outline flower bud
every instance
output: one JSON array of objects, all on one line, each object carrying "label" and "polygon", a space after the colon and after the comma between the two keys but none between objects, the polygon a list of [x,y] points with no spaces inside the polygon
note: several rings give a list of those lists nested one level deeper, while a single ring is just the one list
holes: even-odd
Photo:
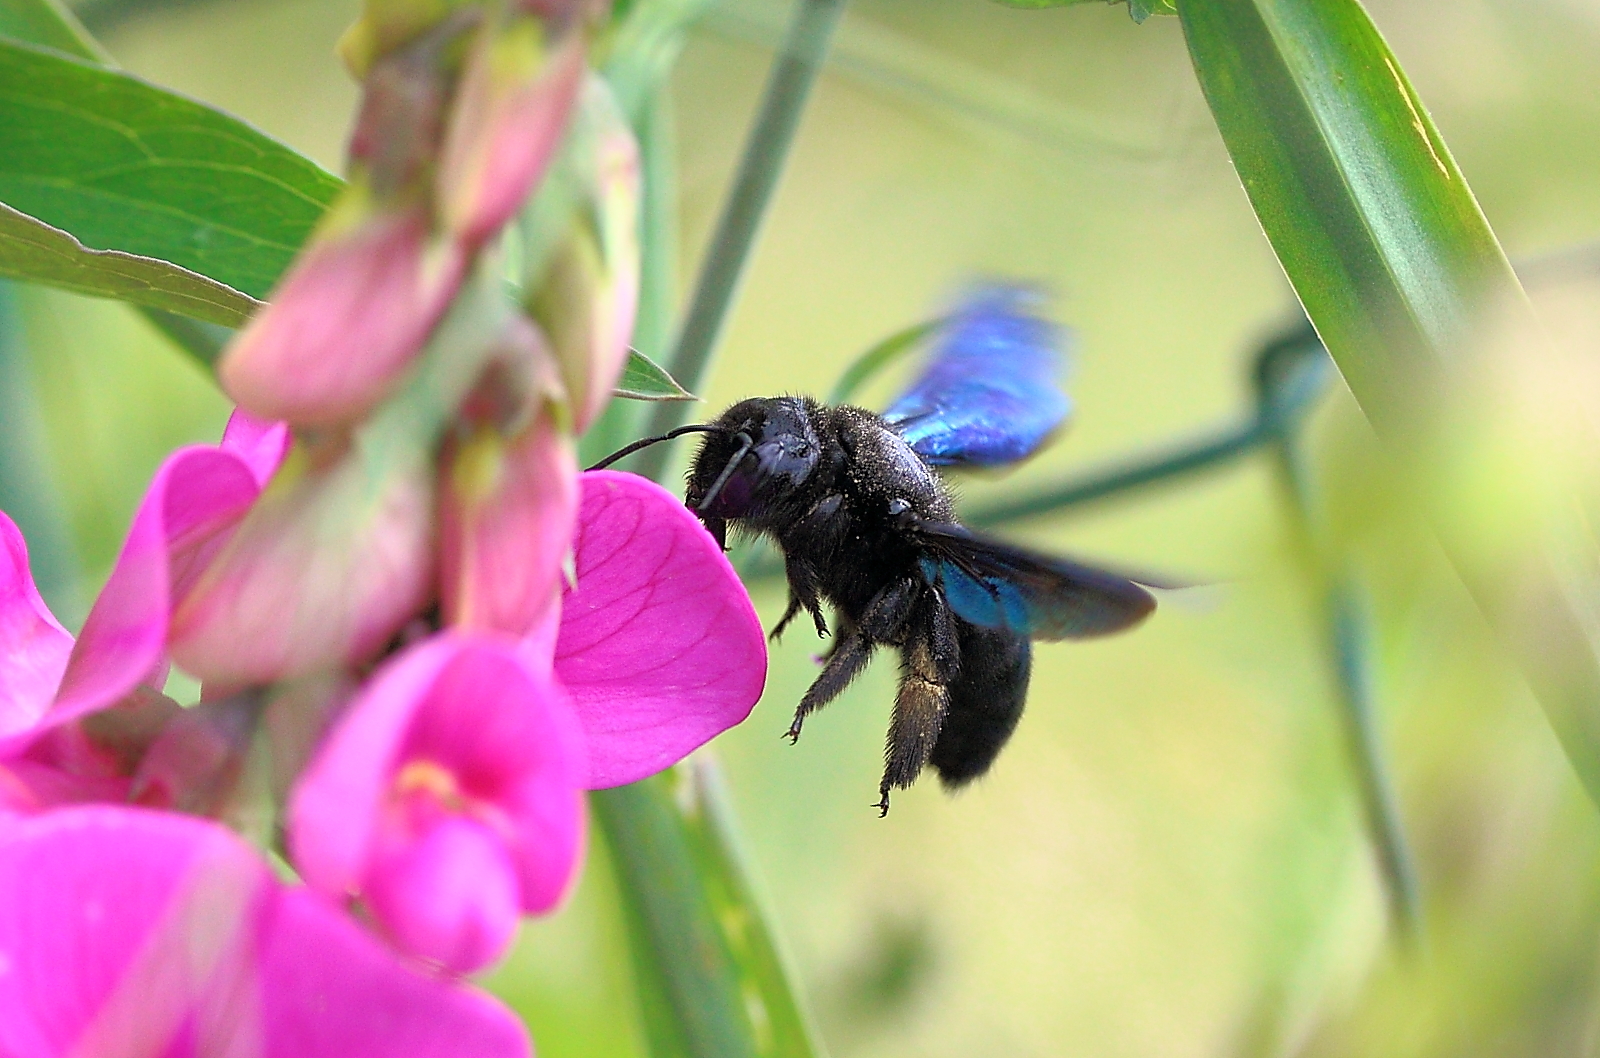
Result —
[{"label": "flower bud", "polygon": [[169,633],[171,657],[190,673],[226,688],[275,682],[286,677],[368,660],[424,604],[431,585],[432,481],[425,447],[376,446],[359,433],[348,450],[330,457],[298,443],[268,487],[220,551],[175,602]]},{"label": "flower bud", "polygon": [[502,357],[493,364],[464,409],[461,423],[446,449],[441,495],[441,574],[443,615],[448,624],[525,635],[559,599],[561,568],[568,555],[577,505],[577,463],[552,362],[536,329],[523,317],[515,317]]},{"label": "flower bud", "polygon": [[225,390],[244,408],[262,418],[287,420],[297,426],[330,427],[357,421],[387,394],[416,355],[462,283],[466,260],[457,245],[431,236],[428,210],[420,204],[401,212],[371,211],[362,195],[352,192],[330,217],[268,304],[228,348],[218,369]]},{"label": "flower bud", "polygon": [[556,153],[584,76],[584,34],[572,31],[552,47],[547,44],[544,24],[525,15],[501,24],[485,24],[470,55],[452,107],[450,123],[439,162],[438,195],[443,225],[470,249],[482,245],[517,212]]},{"label": "flower bud", "polygon": [[575,434],[581,434],[608,401],[628,354],[638,300],[640,257],[638,232],[640,185],[637,145],[609,90],[597,76],[587,81],[580,106],[581,128],[574,131],[574,147],[586,156],[573,159],[569,176],[581,182],[582,201],[537,284],[528,308],[544,329],[560,363],[573,412]]}]

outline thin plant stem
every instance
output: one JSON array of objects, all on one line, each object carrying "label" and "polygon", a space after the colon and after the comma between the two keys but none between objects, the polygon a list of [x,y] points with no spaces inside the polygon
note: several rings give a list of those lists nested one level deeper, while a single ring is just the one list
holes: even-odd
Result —
[{"label": "thin plant stem", "polygon": [[[774,65],[735,179],[705,258],[673,353],[663,365],[688,391],[699,390],[791,146],[812,87],[823,66],[833,32],[846,0],[796,0],[795,12]],[[663,433],[683,422],[685,411],[676,405],[661,404],[656,410],[645,433]],[[659,447],[642,457],[638,472],[659,479],[666,465],[668,451]]]},{"label": "thin plant stem", "polygon": [[1033,493],[997,500],[963,513],[963,521],[974,526],[989,527],[1050,514],[1155,484],[1169,484],[1180,478],[1221,467],[1258,450],[1274,436],[1274,429],[1257,418],[1234,427],[1178,446],[1173,449],[1094,471]]},{"label": "thin plant stem", "polygon": [[[1359,791],[1367,836],[1373,847],[1389,919],[1397,937],[1410,946],[1420,935],[1420,889],[1383,743],[1370,652],[1370,627],[1358,582],[1347,561],[1319,522],[1297,423],[1286,423],[1274,438],[1273,449],[1291,524],[1320,608],[1338,704]],[[1263,405],[1270,401],[1270,393],[1296,365],[1271,365],[1268,358],[1286,350],[1269,348],[1259,361],[1258,376]]]}]

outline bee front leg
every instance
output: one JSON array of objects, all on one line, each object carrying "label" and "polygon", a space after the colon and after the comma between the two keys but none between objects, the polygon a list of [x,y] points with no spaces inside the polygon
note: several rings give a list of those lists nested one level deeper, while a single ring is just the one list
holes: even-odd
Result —
[{"label": "bee front leg", "polygon": [[785,567],[789,588],[789,601],[787,609],[769,635],[769,641],[778,641],[787,627],[802,609],[810,614],[819,637],[826,638],[829,633],[821,609],[819,596],[811,566],[786,557]]},{"label": "bee front leg", "polygon": [[907,578],[892,584],[878,593],[869,604],[854,628],[837,641],[822,671],[802,698],[786,736],[792,744],[798,740],[805,717],[839,695],[865,667],[877,643],[893,639],[899,634],[917,601],[920,583]]}]

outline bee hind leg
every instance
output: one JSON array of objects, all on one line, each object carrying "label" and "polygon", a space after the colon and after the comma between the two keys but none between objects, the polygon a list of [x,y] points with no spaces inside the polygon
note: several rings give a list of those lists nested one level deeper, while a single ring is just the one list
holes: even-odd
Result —
[{"label": "bee hind leg", "polygon": [[949,705],[949,692],[945,665],[939,664],[938,645],[932,635],[914,635],[903,649],[902,671],[885,748],[885,769],[880,786],[880,800],[876,805],[882,817],[888,814],[890,790],[912,785],[928,762],[938,740]]}]

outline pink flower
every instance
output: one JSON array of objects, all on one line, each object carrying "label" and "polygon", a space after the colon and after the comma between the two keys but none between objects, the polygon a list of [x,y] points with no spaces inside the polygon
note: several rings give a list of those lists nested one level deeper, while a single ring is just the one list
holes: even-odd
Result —
[{"label": "pink flower", "polygon": [[309,884],[331,895],[359,897],[397,946],[461,972],[493,962],[510,942],[518,914],[549,910],[566,891],[578,861],[582,831],[581,789],[623,784],[660,771],[747,716],[764,687],[765,640],[751,603],[722,552],[691,513],[664,489],[634,474],[585,473],[575,550],[576,584],[565,594],[557,639],[448,631],[410,649],[381,668],[328,737],[291,798],[290,832],[295,861]]},{"label": "pink flower", "polygon": [[144,685],[159,689],[165,679],[168,624],[172,608],[249,511],[288,443],[285,428],[235,414],[219,446],[190,446],[173,453],[159,470],[134,519],[118,560],[75,644],[43,606],[28,576],[22,544],[9,520],[4,522],[7,563],[0,571],[6,578],[0,599],[0,686],[8,691],[0,716],[0,756],[10,755],[48,730],[122,702]]},{"label": "pink flower", "polygon": [[403,966],[343,914],[306,889],[283,886],[250,848],[223,827],[188,816],[96,805],[0,823],[0,1054],[22,1058],[56,1058],[63,1055],[256,1055],[262,1058],[345,1058],[351,1056],[522,1058],[532,1053],[525,1033],[511,1013],[486,994]]},{"label": "pink flower", "polygon": [[445,632],[411,648],[382,667],[363,689],[300,779],[290,806],[290,830],[295,862],[310,885],[333,895],[361,895],[373,917],[401,948],[462,973],[480,969],[505,952],[520,914],[547,911],[565,894],[579,859],[583,832],[582,781],[586,770],[582,737],[561,688],[520,661],[513,639]]}]

